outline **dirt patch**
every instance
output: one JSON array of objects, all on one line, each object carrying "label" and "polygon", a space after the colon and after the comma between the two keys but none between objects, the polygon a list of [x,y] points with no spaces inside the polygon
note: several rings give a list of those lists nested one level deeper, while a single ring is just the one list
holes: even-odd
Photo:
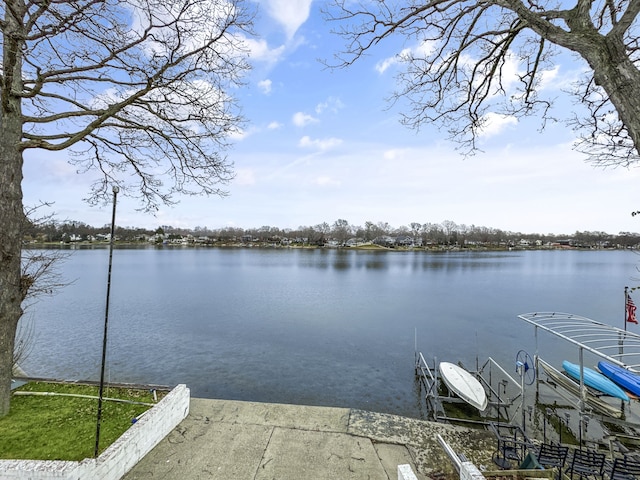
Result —
[{"label": "dirt patch", "polygon": [[445,479],[458,479],[458,474],[449,458],[437,440],[438,434],[449,444],[456,453],[463,454],[480,469],[493,469],[492,456],[496,449],[496,441],[493,435],[485,430],[470,428],[391,415],[352,409],[349,421],[348,432],[354,435],[366,436],[377,442],[405,445],[409,450],[413,458],[418,473],[432,478]]}]

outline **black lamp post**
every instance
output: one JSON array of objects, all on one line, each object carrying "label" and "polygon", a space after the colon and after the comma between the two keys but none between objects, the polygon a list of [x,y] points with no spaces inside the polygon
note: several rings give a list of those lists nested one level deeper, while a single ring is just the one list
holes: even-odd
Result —
[{"label": "black lamp post", "polygon": [[113,186],[113,203],[110,240],[108,270],[106,297],[102,355],[101,364],[101,371],[99,389],[98,408],[96,426],[96,437],[94,453],[94,457],[97,459],[99,452],[100,428],[101,424],[102,408],[104,385],[105,366],[107,342],[109,303],[110,296],[111,278],[113,248],[115,236],[115,225],[116,207],[117,195],[120,189],[116,186]]}]

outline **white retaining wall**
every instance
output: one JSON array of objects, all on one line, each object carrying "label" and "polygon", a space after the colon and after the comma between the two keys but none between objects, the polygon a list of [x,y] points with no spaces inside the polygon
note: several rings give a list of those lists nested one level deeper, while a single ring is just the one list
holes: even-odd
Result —
[{"label": "white retaining wall", "polygon": [[411,467],[409,464],[403,464],[397,466],[398,480],[418,480]]},{"label": "white retaining wall", "polygon": [[134,466],[189,414],[190,390],[182,384],[177,386],[157,404],[149,410],[118,439],[96,459],[85,459],[79,462],[61,461],[0,460],[0,479],[24,479],[37,480],[54,479],[77,480],[85,479],[118,480]]},{"label": "white retaining wall", "polygon": [[482,473],[472,462],[468,461],[464,461],[461,466],[460,473],[460,480],[486,480]]}]

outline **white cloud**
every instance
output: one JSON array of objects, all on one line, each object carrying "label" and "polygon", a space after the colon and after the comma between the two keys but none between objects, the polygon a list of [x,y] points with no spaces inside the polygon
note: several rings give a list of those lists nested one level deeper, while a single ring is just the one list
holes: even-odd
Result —
[{"label": "white cloud", "polygon": [[[203,106],[208,106],[203,111],[212,113],[216,107],[231,100],[218,86],[205,80],[196,79],[191,81],[184,81],[179,89],[171,89],[166,87],[153,89],[145,95],[145,99],[170,104],[173,116],[184,120],[182,125],[196,133],[202,133],[201,122],[187,119],[191,118],[199,118],[201,114],[199,109]],[[119,102],[134,94],[135,90],[118,90],[115,86],[105,90],[91,99],[89,103],[92,108],[105,108]],[[163,128],[163,123],[159,118],[137,104],[133,103],[124,107],[124,111],[129,115],[141,119],[148,124]],[[230,132],[230,137],[236,138],[245,134],[237,129]],[[194,99],[198,99],[198,105],[194,105]]]},{"label": "white cloud", "polygon": [[382,74],[390,67],[398,63],[398,57],[396,56],[392,56],[394,57],[389,57],[380,61],[376,63],[375,68],[375,69],[378,73]]},{"label": "white cloud", "polygon": [[238,185],[252,185],[256,184],[256,179],[254,170],[245,168],[246,169],[237,169],[235,178],[234,183]]},{"label": "white cloud", "polygon": [[291,39],[299,28],[309,17],[312,0],[265,0],[266,9],[270,16],[276,20],[279,24],[283,26],[288,38]]},{"label": "white cloud", "polygon": [[438,42],[431,40],[421,42],[418,46],[412,48],[414,52],[422,57],[426,57],[431,54],[435,52]]},{"label": "white cloud", "polygon": [[589,70],[590,69],[577,67],[578,68],[570,69],[564,68],[559,65],[555,65],[552,69],[541,72],[540,81],[540,90],[566,90],[571,91],[575,89],[575,83],[580,81]]},{"label": "white cloud", "polygon": [[303,112],[296,112],[293,116],[292,120],[295,126],[303,127],[311,123],[318,122],[318,119],[310,115]]},{"label": "white cloud", "polygon": [[315,148],[319,150],[327,150],[341,144],[343,140],[333,137],[322,139],[312,139],[308,136],[303,136],[299,142],[299,146],[305,148]]},{"label": "white cloud", "polygon": [[485,138],[493,136],[503,132],[508,127],[517,125],[518,121],[516,117],[490,112],[483,117],[483,125],[480,132],[480,136]]},{"label": "white cloud", "polygon": [[315,109],[316,113],[319,114],[323,113],[325,111],[329,111],[333,113],[337,113],[340,109],[344,108],[344,105],[340,99],[335,97],[329,97],[326,101],[318,104]]},{"label": "white cloud", "polygon": [[395,160],[403,157],[406,151],[405,149],[390,149],[383,152],[383,158],[386,160]]},{"label": "white cloud", "polygon": [[375,68],[378,73],[382,74],[391,67],[399,63],[404,62],[412,58],[427,58],[434,50],[435,42],[431,41],[425,41],[411,48],[406,48],[395,55],[382,60],[376,63]]},{"label": "white cloud", "polygon": [[231,30],[225,27],[227,21],[233,18],[236,12],[236,6],[230,1],[208,2],[193,2],[188,4],[181,4],[177,2],[158,3],[150,16],[143,1],[134,1],[122,3],[131,13],[131,21],[130,40],[148,35],[151,40],[142,43],[140,48],[150,55],[157,54],[163,55],[167,53],[167,43],[153,39],[173,38],[173,28],[180,28],[181,34],[180,38],[181,52],[192,51],[198,48],[210,39],[222,34],[216,43],[235,50],[238,44]]},{"label": "white cloud", "polygon": [[246,130],[236,127],[237,128],[232,128],[229,132],[229,138],[236,141],[240,141],[247,137],[248,136],[250,132]]},{"label": "white cloud", "polygon": [[501,94],[501,89],[504,88],[509,92],[516,83],[519,87],[521,84],[522,73],[520,70],[520,63],[516,55],[510,52],[506,55],[504,64],[501,69],[502,75],[502,81],[500,87],[495,89],[498,90],[497,94]]},{"label": "white cloud", "polygon": [[543,89],[548,86],[554,88],[556,81],[557,81],[560,67],[558,64],[549,70],[545,70],[540,73],[540,89]]},{"label": "white cloud", "polygon": [[241,41],[243,42],[244,46],[250,53],[250,59],[265,62],[271,64],[277,63],[283,55],[286,47],[282,45],[274,49],[270,48],[266,40],[262,39],[256,40],[252,38],[242,38]]},{"label": "white cloud", "polygon": [[325,187],[330,186],[340,186],[341,182],[332,178],[333,177],[327,176],[321,176],[317,178],[316,179],[314,183],[315,183],[319,186]]},{"label": "white cloud", "polygon": [[422,51],[419,46],[414,49],[407,48],[403,49],[400,53],[377,62],[375,68],[378,73],[383,74],[387,69],[412,57],[419,53],[422,57]]},{"label": "white cloud", "polygon": [[272,81],[268,79],[263,80],[258,82],[258,86],[263,93],[267,95],[271,93],[272,87]]},{"label": "white cloud", "polygon": [[282,128],[283,125],[279,122],[275,121],[271,121],[267,126],[268,129],[270,130],[274,130]]}]

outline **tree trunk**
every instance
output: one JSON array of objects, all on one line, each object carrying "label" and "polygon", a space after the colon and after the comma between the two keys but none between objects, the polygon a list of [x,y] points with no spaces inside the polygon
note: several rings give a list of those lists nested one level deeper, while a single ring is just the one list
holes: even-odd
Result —
[{"label": "tree trunk", "polygon": [[21,188],[22,176],[22,154],[19,148],[21,125],[20,119],[3,111],[0,118],[2,133],[0,140],[0,207],[0,374],[0,418],[9,412],[11,379],[15,338],[18,322],[22,314],[21,304],[24,297],[24,290],[21,284],[21,250],[23,218],[22,192]]},{"label": "tree trunk", "polygon": [[625,126],[637,150],[640,155],[640,72],[626,53],[624,44],[606,39],[603,48],[597,50],[594,55],[586,56],[587,60],[594,71],[594,81],[606,91],[612,104],[616,108],[619,118]]},{"label": "tree trunk", "polygon": [[9,412],[11,381],[15,338],[18,322],[22,314],[22,303],[26,291],[21,282],[21,249],[24,214],[21,185],[23,160],[21,147],[22,133],[22,122],[21,99],[22,85],[21,70],[22,66],[21,49],[22,27],[15,15],[21,13],[22,2],[17,2],[16,9],[6,8],[4,36],[3,41],[3,73],[1,89],[0,122],[0,183],[1,187],[0,192],[0,418]]},{"label": "tree trunk", "polygon": [[[572,33],[560,36],[552,36],[551,41],[578,53],[589,65],[593,71],[595,83],[604,89],[610,101],[615,108],[620,120],[624,125],[635,147],[637,153],[640,154],[640,71],[631,59],[624,36],[618,33],[606,35],[600,34],[593,26],[588,11],[583,11],[576,9],[573,15],[566,18],[567,23],[571,29]],[[544,32],[537,28],[538,33],[544,37]]]}]

